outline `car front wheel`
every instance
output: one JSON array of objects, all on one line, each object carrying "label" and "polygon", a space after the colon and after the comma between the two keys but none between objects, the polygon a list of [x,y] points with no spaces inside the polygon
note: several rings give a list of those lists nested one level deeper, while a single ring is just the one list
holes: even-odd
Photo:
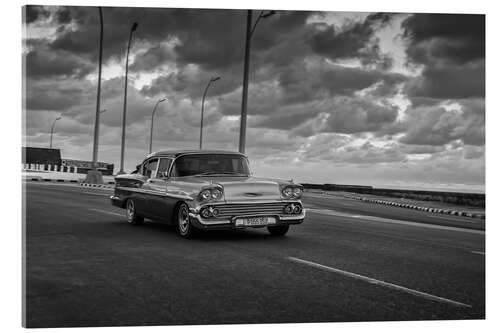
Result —
[{"label": "car front wheel", "polygon": [[268,226],[267,228],[269,232],[272,236],[283,236],[287,233],[289,229],[289,225],[280,225],[278,226]]},{"label": "car front wheel", "polygon": [[183,203],[178,206],[176,213],[177,228],[178,232],[181,236],[185,238],[189,238],[192,237],[195,231],[194,228],[190,222],[189,211],[189,210],[188,206],[184,203]]},{"label": "car front wheel", "polygon": [[128,199],[126,203],[126,212],[127,222],[130,224],[134,225],[138,225],[143,223],[143,217],[137,215],[136,211],[136,207],[134,202],[132,199]]}]

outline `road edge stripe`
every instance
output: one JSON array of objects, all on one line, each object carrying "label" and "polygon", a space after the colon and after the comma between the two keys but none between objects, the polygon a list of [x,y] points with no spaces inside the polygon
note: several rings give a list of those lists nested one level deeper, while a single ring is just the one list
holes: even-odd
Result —
[{"label": "road edge stripe", "polygon": [[286,257],[287,260],[294,262],[303,264],[312,267],[328,271],[339,274],[356,279],[373,284],[374,284],[400,291],[416,296],[431,300],[449,304],[454,306],[463,307],[472,307],[471,305],[463,303],[442,297],[419,291],[387,282],[379,280],[358,274],[334,268],[317,263],[309,261],[294,257]]}]

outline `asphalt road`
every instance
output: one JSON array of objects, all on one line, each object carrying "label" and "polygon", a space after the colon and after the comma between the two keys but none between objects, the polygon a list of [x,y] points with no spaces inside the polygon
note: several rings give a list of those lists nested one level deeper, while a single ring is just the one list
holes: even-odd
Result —
[{"label": "asphalt road", "polygon": [[109,191],[61,184],[26,183],[26,327],[41,327],[198,324],[326,322],[351,321],[477,319],[485,317],[485,268],[484,221],[371,204],[339,197],[306,196],[304,202],[309,211],[306,220],[302,225],[292,227],[285,238],[273,238],[263,229],[204,233],[191,240],[181,239],[170,226],[152,222],[136,227],[126,224],[124,211],[109,204]]}]

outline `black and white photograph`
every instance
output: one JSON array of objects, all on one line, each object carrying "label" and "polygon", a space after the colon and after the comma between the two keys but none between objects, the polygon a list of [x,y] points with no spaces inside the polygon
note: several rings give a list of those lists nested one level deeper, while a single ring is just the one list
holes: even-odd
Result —
[{"label": "black and white photograph", "polygon": [[22,18],[22,111],[21,183],[22,189],[22,326],[26,328],[259,324],[297,324],[350,322],[483,321],[486,317],[486,208],[486,12],[454,12],[352,11],[273,7],[260,8],[249,2],[242,7],[182,7],[159,3],[157,7],[93,5],[73,5],[62,2],[45,5],[27,3],[17,9]]}]

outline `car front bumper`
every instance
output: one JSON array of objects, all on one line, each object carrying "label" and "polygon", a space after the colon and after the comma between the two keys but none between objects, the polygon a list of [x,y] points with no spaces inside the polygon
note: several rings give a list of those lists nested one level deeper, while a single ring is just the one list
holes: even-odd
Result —
[{"label": "car front bumper", "polygon": [[243,215],[239,216],[235,216],[229,219],[204,219],[198,214],[194,212],[189,213],[191,223],[198,229],[209,230],[228,230],[235,229],[256,228],[260,228],[268,226],[290,225],[295,224],[299,224],[303,222],[305,217],[305,213],[303,210],[302,213],[294,215],[285,216],[281,215],[275,215],[271,216],[274,217],[276,222],[272,224],[254,226],[236,225],[235,221],[237,218],[248,217],[267,217],[270,215],[253,215],[249,216]]}]

